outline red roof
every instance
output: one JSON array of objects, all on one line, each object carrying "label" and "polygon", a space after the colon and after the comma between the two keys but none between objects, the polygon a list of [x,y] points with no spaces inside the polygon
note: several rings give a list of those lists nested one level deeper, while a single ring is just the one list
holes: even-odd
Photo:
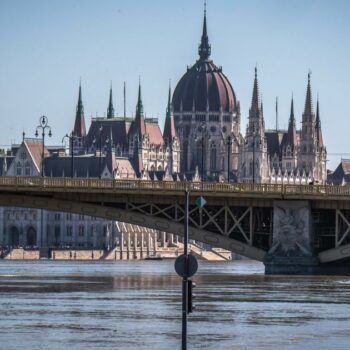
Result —
[{"label": "red roof", "polygon": [[124,158],[120,158],[116,157],[115,159],[115,163],[116,169],[119,171],[121,179],[126,178],[136,178],[136,175],[133,167],[129,159]]},{"label": "red roof", "polygon": [[147,123],[146,121],[146,134],[148,135],[150,144],[157,145],[163,145],[164,143],[164,141],[159,125],[155,123]]},{"label": "red roof", "polygon": [[[43,146],[42,142],[38,140],[39,141],[24,140],[24,144],[32,158],[34,163],[37,168],[38,171],[40,172],[42,161],[42,156]],[[50,155],[49,152],[45,146],[44,151],[44,158],[48,157]]]}]

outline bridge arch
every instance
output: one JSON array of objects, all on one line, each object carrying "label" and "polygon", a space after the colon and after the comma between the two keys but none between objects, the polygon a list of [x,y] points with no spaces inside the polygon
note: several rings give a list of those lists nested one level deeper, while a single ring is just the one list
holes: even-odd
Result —
[{"label": "bridge arch", "polygon": [[[140,213],[136,213],[128,210],[111,207],[101,204],[101,205],[42,197],[37,197],[22,195],[4,195],[0,194],[0,206],[7,206],[42,209],[80,214],[128,223],[142,226],[183,236],[184,232],[184,228],[183,224],[167,219],[147,215]],[[219,234],[189,226],[189,238],[209,244],[213,246],[226,249],[239,254],[262,262],[266,253],[263,249],[256,248],[247,244]]]}]

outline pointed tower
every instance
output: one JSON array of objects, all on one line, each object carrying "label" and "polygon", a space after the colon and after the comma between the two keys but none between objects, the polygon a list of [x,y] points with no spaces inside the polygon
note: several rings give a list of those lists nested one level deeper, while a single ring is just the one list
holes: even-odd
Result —
[{"label": "pointed tower", "polygon": [[74,138],[73,144],[74,154],[76,155],[84,153],[85,149],[86,137],[86,130],[84,113],[84,109],[82,101],[81,80],[79,84],[78,104],[77,102],[76,114],[73,132]]},{"label": "pointed tower", "polygon": [[172,111],[171,96],[171,88],[169,83],[168,102],[166,112],[166,116],[165,120],[163,136],[166,143],[167,144],[171,144],[173,139],[176,137],[176,133],[175,128],[173,115]]},{"label": "pointed tower", "polygon": [[76,114],[74,128],[74,135],[81,138],[86,136],[86,130],[84,114],[84,109],[82,101],[81,83],[80,81],[79,88],[78,101],[76,110]]},{"label": "pointed tower", "polygon": [[133,158],[136,171],[138,177],[140,177],[142,172],[144,171],[144,162],[147,159],[143,159],[143,155],[142,151],[148,147],[146,137],[146,125],[143,112],[143,106],[141,94],[141,84],[139,81],[138,97],[138,101],[137,101],[135,118],[132,123],[130,127],[128,135],[129,141],[129,155]]},{"label": "pointed tower", "polygon": [[307,86],[305,103],[304,112],[302,116],[302,128],[300,138],[300,149],[299,162],[298,166],[303,172],[305,169],[306,176],[310,176],[313,177],[313,173],[315,168],[316,163],[315,144],[316,139],[315,136],[315,115],[313,111],[312,97],[311,86],[311,75],[309,71],[308,76],[308,81]]},{"label": "pointed tower", "polygon": [[200,57],[200,60],[204,61],[209,59],[211,52],[211,45],[209,44],[209,40],[207,32],[206,12],[206,3],[204,9],[203,29],[202,33],[201,42],[199,46],[198,53]]},{"label": "pointed tower", "polygon": [[107,119],[111,119],[114,118],[114,111],[112,95],[112,82],[110,88],[109,103],[107,111]]},{"label": "pointed tower", "polygon": [[168,103],[166,113],[163,136],[165,143],[165,152],[169,152],[168,157],[165,155],[164,159],[169,159],[167,166],[167,168],[170,174],[177,173],[179,172],[180,162],[180,149],[179,140],[177,136],[174,121],[173,111],[172,107],[171,98],[171,87],[169,82]]},{"label": "pointed tower", "polygon": [[316,163],[315,180],[322,184],[326,183],[327,179],[327,171],[326,167],[327,157],[327,151],[323,139],[321,125],[319,105],[319,99],[317,98],[316,116],[315,127],[316,142],[315,146],[316,152]]},{"label": "pointed tower", "polygon": [[258,183],[267,181],[269,171],[267,155],[267,150],[264,121],[262,107],[262,102],[260,102],[259,90],[257,73],[257,69],[255,66],[255,74],[253,86],[253,90],[250,110],[249,111],[248,124],[246,132],[245,141],[241,149],[240,166],[240,172],[239,177],[240,181]]},{"label": "pointed tower", "polygon": [[316,116],[315,126],[315,130],[316,138],[317,148],[322,148],[324,147],[322,134],[321,125],[320,115],[319,108],[319,101],[317,98]]},{"label": "pointed tower", "polygon": [[292,95],[291,106],[290,116],[289,120],[287,138],[287,146],[288,144],[291,148],[291,150],[293,153],[297,145],[297,140],[296,123],[294,113],[294,100]]},{"label": "pointed tower", "polygon": [[139,82],[138,97],[138,101],[137,101],[135,118],[134,122],[136,130],[139,136],[140,141],[144,135],[145,137],[146,132],[146,128],[143,111],[143,106],[141,94],[141,82]]}]

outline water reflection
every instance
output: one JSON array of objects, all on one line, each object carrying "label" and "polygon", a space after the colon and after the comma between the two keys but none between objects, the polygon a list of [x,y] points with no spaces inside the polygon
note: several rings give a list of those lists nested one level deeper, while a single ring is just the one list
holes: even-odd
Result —
[{"label": "water reflection", "polygon": [[[13,349],[25,348],[32,349],[93,349],[180,349],[181,325],[181,279],[173,272],[173,261],[142,262],[90,263],[46,261],[29,263],[0,261],[0,301],[1,305],[0,336],[0,348]],[[199,273],[196,277],[196,311],[190,316],[189,329],[189,349],[315,349],[348,349],[350,309],[350,280],[343,277],[304,277],[264,276],[262,264],[247,261],[224,263],[200,263]]]}]

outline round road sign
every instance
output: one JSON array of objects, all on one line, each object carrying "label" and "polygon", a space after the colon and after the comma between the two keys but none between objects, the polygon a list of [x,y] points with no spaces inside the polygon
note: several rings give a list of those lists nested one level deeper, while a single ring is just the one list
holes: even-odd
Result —
[{"label": "round road sign", "polygon": [[[198,268],[198,264],[197,259],[192,255],[185,256],[187,255],[183,254],[181,254],[175,261],[175,265],[174,263],[175,270],[180,277],[191,277],[192,276],[196,273]],[[188,264],[188,271],[187,276],[186,275],[186,261]]]}]

